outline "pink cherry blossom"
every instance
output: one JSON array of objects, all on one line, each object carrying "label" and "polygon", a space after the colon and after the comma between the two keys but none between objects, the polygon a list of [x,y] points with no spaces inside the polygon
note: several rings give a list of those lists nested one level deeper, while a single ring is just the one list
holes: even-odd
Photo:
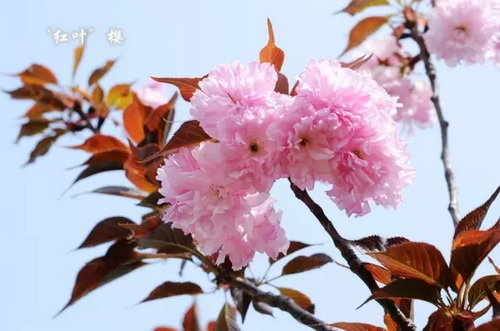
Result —
[{"label": "pink cherry blossom", "polygon": [[158,107],[168,102],[167,96],[164,91],[163,84],[153,81],[149,83],[143,88],[137,92],[137,95],[143,104],[154,108]]},{"label": "pink cherry blossom", "polygon": [[467,64],[480,63],[484,62],[487,57],[488,48],[491,37],[496,31],[495,20],[495,12],[493,9],[493,1],[489,0],[439,0],[436,5],[428,15],[428,23],[429,29],[424,35],[425,41],[430,52],[443,59],[447,65],[452,66],[463,63]]},{"label": "pink cherry blossom", "polygon": [[[373,79],[347,68],[342,68],[337,61],[326,61],[311,61],[304,72],[300,76],[300,82],[297,88],[297,100],[304,99],[315,111],[315,119],[311,123],[327,120],[331,126],[329,131],[308,132],[308,136],[313,137],[319,142],[312,145],[313,151],[310,155],[317,153],[328,161],[329,175],[323,176],[324,166],[323,162],[293,163],[288,168],[299,168],[295,173],[302,171],[301,167],[308,166],[312,173],[321,173],[323,178],[315,178],[334,185],[328,193],[340,208],[351,214],[362,215],[369,211],[368,201],[372,201],[383,206],[395,207],[401,203],[401,190],[411,182],[414,170],[409,166],[409,157],[402,140],[398,137],[396,124],[392,118],[396,113],[396,98],[391,97]],[[304,140],[300,137],[301,130],[296,130],[296,139],[287,139],[302,144]],[[311,183],[306,175],[294,180],[300,183]],[[293,147],[300,151],[300,149],[289,145],[288,150],[293,155]],[[314,125],[305,125],[314,129]]]},{"label": "pink cherry blossom", "polygon": [[192,107],[190,111],[191,115],[197,119],[205,131],[211,136],[220,141],[227,142],[233,141],[240,130],[245,130],[244,126],[250,122],[257,126],[262,125],[265,131],[265,125],[271,121],[276,110],[279,106],[280,95],[274,91],[277,80],[277,74],[275,68],[268,63],[261,63],[253,62],[247,65],[234,62],[226,65],[221,65],[210,71],[209,76],[199,83],[200,89],[196,91],[191,100]]},{"label": "pink cherry blossom", "polygon": [[[171,204],[170,208],[163,216],[164,222],[171,222],[173,226],[193,235],[203,253],[208,255],[218,253],[217,263],[222,263],[227,255],[230,259],[235,270],[240,269],[250,261],[256,252],[265,253],[275,258],[279,252],[284,252],[288,246],[288,241],[280,224],[281,214],[273,209],[269,194],[265,193],[258,193],[250,194],[244,190],[236,190],[231,187],[232,179],[227,177],[223,168],[225,164],[224,156],[216,154],[223,149],[217,148],[218,143],[204,143],[197,147],[182,149],[165,160],[165,164],[158,170],[158,179],[162,184],[159,191],[164,197],[159,201]],[[218,171],[214,171],[215,167],[219,167]]]}]

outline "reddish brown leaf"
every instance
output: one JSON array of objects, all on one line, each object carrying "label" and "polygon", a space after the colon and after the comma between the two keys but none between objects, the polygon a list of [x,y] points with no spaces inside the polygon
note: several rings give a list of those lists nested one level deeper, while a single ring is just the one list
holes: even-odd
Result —
[{"label": "reddish brown leaf", "polygon": [[454,239],[458,237],[461,234],[466,231],[475,230],[479,230],[486,215],[491,205],[495,200],[500,192],[500,185],[496,190],[491,196],[485,203],[469,213],[459,222],[456,228],[454,235]]},{"label": "reddish brown leaf", "polygon": [[157,159],[153,162],[147,162],[151,157],[158,154],[159,148],[157,144],[149,144],[140,148],[135,147],[131,142],[130,145],[131,153],[124,166],[127,178],[140,189],[148,193],[152,193],[157,191],[159,184],[155,177],[156,171],[161,163],[162,159]]},{"label": "reddish brown leaf", "polygon": [[97,193],[111,195],[120,196],[137,199],[141,200],[145,197],[146,197],[144,193],[139,191],[132,188],[121,186],[107,186],[91,191],[91,193]]},{"label": "reddish brown leaf", "polygon": [[486,294],[492,308],[493,312],[493,318],[499,318],[500,316],[500,292],[494,292],[489,289],[486,289]]},{"label": "reddish brown leaf", "polygon": [[210,321],[207,325],[206,330],[209,331],[215,331],[216,321]]},{"label": "reddish brown leaf", "polygon": [[89,78],[88,83],[89,87],[90,86],[97,82],[109,71],[116,61],[117,60],[108,60],[104,66],[94,70]]},{"label": "reddish brown leaf", "polygon": [[274,34],[272,25],[270,20],[268,18],[267,22],[269,38],[267,45],[260,51],[260,62],[263,63],[267,62],[273,64],[278,71],[280,71],[284,61],[284,52],[280,48],[276,46]]},{"label": "reddish brown leaf", "polygon": [[448,309],[442,308],[433,313],[429,316],[427,325],[424,327],[424,331],[453,331],[453,317]]},{"label": "reddish brown leaf", "polygon": [[90,165],[83,170],[77,177],[72,184],[74,184],[79,181],[86,178],[99,173],[116,170],[122,170],[124,165],[117,162],[111,161],[104,161],[102,162],[97,162]]},{"label": "reddish brown leaf", "polygon": [[6,91],[13,99],[30,99],[35,101],[41,105],[45,105],[51,107],[55,109],[64,110],[66,107],[65,103],[55,94],[51,91],[42,86],[36,85],[26,85],[22,87],[12,91]]},{"label": "reddish brown leaf", "polygon": [[160,106],[155,109],[149,114],[145,120],[145,125],[149,131],[155,131],[162,127],[166,124],[165,119],[170,117],[170,113],[174,112],[174,107],[177,99],[178,93],[176,92],[167,103]]},{"label": "reddish brown leaf", "polygon": [[496,266],[496,265],[493,260],[489,257],[488,258],[489,262],[490,262],[498,274],[499,276],[500,274],[500,268]]},{"label": "reddish brown leaf", "polygon": [[300,307],[305,310],[310,312],[310,313],[314,314],[315,309],[315,305],[311,302],[310,298],[308,297],[304,294],[296,290],[288,288],[280,287],[278,287],[279,292],[280,291],[281,295],[285,296],[291,299]]},{"label": "reddish brown leaf", "polygon": [[470,288],[468,293],[468,297],[469,309],[473,309],[477,304],[487,297],[487,292],[488,288],[491,291],[496,290],[500,293],[500,276],[496,275],[491,275],[482,277],[475,282]]},{"label": "reddish brown leaf", "polygon": [[78,248],[79,249],[86,247],[92,247],[104,243],[116,240],[130,236],[131,232],[123,227],[119,226],[119,224],[136,224],[128,218],[122,217],[110,217],[103,220],[96,225],[91,231],[87,237]]},{"label": "reddish brown leaf", "polygon": [[70,146],[69,148],[83,150],[90,153],[95,154],[108,151],[116,150],[128,152],[129,148],[122,142],[113,136],[109,136],[100,134],[96,134],[86,140],[83,144],[74,146]]},{"label": "reddish brown leaf", "polygon": [[198,320],[196,305],[195,302],[189,309],[186,313],[183,320],[183,330],[186,331],[201,331]]},{"label": "reddish brown leaf", "polygon": [[407,242],[409,242],[409,240],[403,237],[394,237],[386,239],[377,235],[370,236],[355,240],[348,240],[349,244],[357,247],[361,249],[365,252],[378,252],[376,251],[382,252],[393,246]]},{"label": "reddish brown leaf", "polygon": [[375,6],[389,5],[389,4],[388,0],[352,0],[347,7],[337,13],[344,12],[349,14],[352,16],[363,11],[367,8]]},{"label": "reddish brown leaf", "polygon": [[77,47],[74,52],[74,56],[72,72],[72,78],[74,78],[80,63],[84,52],[85,46],[86,45],[81,45]]},{"label": "reddish brown leaf", "polygon": [[371,273],[373,277],[376,281],[385,285],[389,284],[392,280],[392,275],[390,271],[384,268],[374,264],[370,263],[363,263],[363,266]]},{"label": "reddish brown leaf", "polygon": [[39,118],[45,113],[56,110],[61,110],[59,109],[54,109],[53,107],[41,104],[36,103],[22,116],[31,119],[35,119]]},{"label": "reddish brown leaf", "polygon": [[441,287],[447,287],[450,282],[450,275],[448,266],[442,255],[438,249],[431,245],[423,243],[409,242],[390,247],[386,252],[374,253],[369,253],[369,255],[375,258],[387,268],[394,275],[401,277],[418,279]]},{"label": "reddish brown leaf", "polygon": [[481,325],[476,328],[472,329],[475,331],[498,331],[500,328],[500,318],[496,318],[491,321]]},{"label": "reddish brown leaf", "polygon": [[180,128],[176,131],[172,137],[164,147],[157,153],[144,160],[147,161],[151,161],[175,152],[184,147],[188,147],[192,146],[197,145],[205,141],[214,140],[202,129],[197,120],[191,120],[183,123]]},{"label": "reddish brown leaf", "polygon": [[330,256],[325,254],[319,253],[309,256],[300,256],[296,257],[290,261],[284,266],[282,271],[282,275],[286,275],[298,273],[310,270],[316,269],[328,263],[333,262]]},{"label": "reddish brown leaf", "polygon": [[342,53],[341,56],[356,47],[360,45],[365,39],[371,35],[388,22],[388,18],[381,16],[374,16],[365,18],[356,24],[351,30],[349,36],[349,40],[348,44],[345,49]]},{"label": "reddish brown leaf", "polygon": [[215,326],[215,331],[239,331],[240,329],[238,326],[236,319],[236,308],[227,303],[225,303],[221,310]]},{"label": "reddish brown leaf", "polygon": [[252,296],[249,295],[245,292],[240,289],[235,287],[231,287],[230,289],[231,295],[236,306],[236,308],[240,314],[242,318],[242,319],[243,324],[250,304],[252,301]]},{"label": "reddish brown leaf", "polygon": [[128,273],[146,264],[138,259],[138,255],[134,250],[136,243],[120,240],[109,248],[105,256],[94,259],[85,265],[79,272],[77,276],[70,300],[68,302],[58,314],[65,310],[65,309],[90,292],[103,285]]},{"label": "reddish brown leaf", "polygon": [[33,150],[30,154],[29,160],[27,161],[25,165],[35,162],[37,158],[46,154],[58,138],[66,132],[63,130],[58,130],[56,129],[53,133],[52,135],[44,137],[43,139],[39,141]]},{"label": "reddish brown leaf", "polygon": [[33,64],[22,72],[18,74],[22,82],[27,85],[31,84],[34,85],[57,84],[57,80],[55,76],[51,70],[42,65],[38,64]]},{"label": "reddish brown leaf", "polygon": [[372,299],[390,299],[399,298],[416,299],[426,301],[435,304],[440,296],[440,288],[418,279],[399,279],[382,288],[373,292],[371,296],[360,306],[362,306]]},{"label": "reddish brown leaf", "polygon": [[129,157],[129,152],[127,151],[120,150],[116,150],[112,149],[114,150],[110,150],[102,152],[98,152],[94,154],[86,161],[81,165],[90,165],[101,162],[115,162],[124,165],[124,164],[127,160]]},{"label": "reddish brown leaf", "polygon": [[199,82],[209,75],[206,75],[202,77],[192,78],[168,78],[150,77],[154,80],[159,82],[166,83],[176,86],[179,90],[183,99],[189,102],[195,91],[199,89]]},{"label": "reddish brown leaf", "polygon": [[275,91],[282,94],[288,94],[289,88],[288,78],[284,75],[282,73],[278,72],[278,79],[276,83]]},{"label": "reddish brown leaf", "polygon": [[33,119],[29,121],[22,125],[19,133],[17,138],[16,139],[16,143],[18,143],[22,137],[31,136],[39,134],[44,132],[49,126],[51,122],[48,120],[41,118],[39,119]]},{"label": "reddish brown leaf", "polygon": [[370,54],[368,55],[364,55],[352,61],[347,63],[341,62],[342,67],[349,68],[349,69],[356,70],[362,67],[373,55],[374,54]]},{"label": "reddish brown leaf", "polygon": [[174,296],[185,295],[194,295],[204,293],[200,286],[194,283],[190,282],[181,282],[183,283],[175,282],[171,282],[167,281],[154,289],[145,299],[140,302],[145,302],[160,299]]},{"label": "reddish brown leaf", "polygon": [[132,103],[131,103],[124,109],[123,114],[123,124],[127,133],[131,139],[138,143],[140,143],[144,139],[145,135],[144,126],[144,122],[146,118],[151,112],[151,108],[143,105],[139,98],[134,94]]},{"label": "reddish brown leaf", "polygon": [[384,313],[384,323],[386,327],[387,331],[398,331],[399,329],[398,325],[391,317],[388,313]]},{"label": "reddish brown leaf", "polygon": [[177,331],[177,329],[176,328],[166,327],[157,327],[153,330],[156,331]]},{"label": "reddish brown leaf", "polygon": [[500,230],[492,229],[494,230],[482,231],[467,231],[458,236],[453,242],[450,265],[454,275],[456,288],[461,288],[464,282],[468,282],[472,277],[475,271],[480,264],[499,242],[500,238]]},{"label": "reddish brown leaf", "polygon": [[331,326],[342,330],[349,331],[382,331],[385,329],[370,324],[362,323],[337,322],[339,323],[328,324],[328,326]]},{"label": "reddish brown leaf", "polygon": [[138,240],[140,248],[155,248],[160,253],[174,254],[188,252],[193,249],[195,249],[191,235],[185,235],[181,229],[173,229],[170,224],[162,223],[158,214],[154,216],[151,216],[145,219],[141,224],[141,228],[148,230],[147,235]]},{"label": "reddish brown leaf", "polygon": [[297,251],[311,246],[312,245],[304,243],[297,241],[290,241],[290,244],[286,253],[287,254],[279,253],[278,255],[276,259],[277,260],[273,260],[272,258],[269,258],[269,263],[272,264],[281,259]]},{"label": "reddish brown leaf", "polygon": [[154,209],[162,209],[162,205],[159,204],[159,199],[164,198],[162,197],[164,196],[157,191],[150,194],[141,200],[141,202],[137,205],[141,206]]}]

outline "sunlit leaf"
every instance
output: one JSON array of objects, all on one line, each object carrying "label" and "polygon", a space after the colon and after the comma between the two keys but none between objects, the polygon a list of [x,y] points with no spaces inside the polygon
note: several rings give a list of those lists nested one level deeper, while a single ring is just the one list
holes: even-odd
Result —
[{"label": "sunlit leaf", "polygon": [[320,253],[309,256],[300,256],[296,257],[290,261],[283,267],[282,274],[285,275],[293,274],[311,270],[316,269],[328,263],[333,262],[330,256]]},{"label": "sunlit leaf", "polygon": [[442,308],[434,312],[429,316],[427,324],[423,330],[426,331],[453,331],[453,317],[448,309]]},{"label": "sunlit leaf", "polygon": [[31,84],[34,85],[57,84],[57,80],[55,76],[51,70],[44,66],[39,64],[33,64],[22,72],[18,74],[22,82],[27,85]]},{"label": "sunlit leaf", "polygon": [[[153,110],[147,117],[144,122],[146,126],[149,131],[155,131],[160,128],[169,129],[164,127],[166,123],[165,119],[170,117],[170,113],[173,113],[175,104],[177,99],[178,93],[176,92],[167,103],[160,106]],[[172,124],[168,122],[169,126]]]},{"label": "sunlit leaf", "polygon": [[130,231],[118,225],[121,224],[136,224],[128,218],[116,216],[118,217],[110,217],[103,220],[96,224],[87,237],[78,248],[79,249],[86,247],[91,247],[99,245],[108,242],[116,240],[130,236]]},{"label": "sunlit leaf", "polygon": [[361,306],[373,299],[388,299],[399,298],[416,299],[426,301],[435,304],[440,296],[440,289],[439,287],[417,279],[398,279],[382,288],[373,292],[372,294]]},{"label": "sunlit leaf", "polygon": [[45,105],[55,109],[63,110],[66,109],[66,105],[60,97],[50,90],[49,90],[42,86],[36,85],[26,85],[24,86],[12,91],[5,91],[14,99],[30,99],[36,102],[41,105]]},{"label": "sunlit leaf", "polygon": [[342,330],[349,331],[382,331],[385,329],[370,324],[362,323],[355,323],[341,322],[337,322],[339,323],[328,324],[328,326],[331,326]]},{"label": "sunlit leaf", "polygon": [[149,144],[143,147],[138,148],[129,143],[131,151],[129,158],[124,165],[127,178],[140,189],[148,193],[152,193],[157,191],[159,184],[155,178],[157,170],[162,161],[161,159],[157,159],[153,162],[147,162],[145,161],[155,155],[160,151],[158,145],[154,144]]},{"label": "sunlit leaf", "polygon": [[469,308],[472,309],[480,302],[487,297],[487,288],[491,291],[496,290],[500,293],[500,276],[496,275],[486,276],[482,277],[475,282],[470,288],[468,294],[468,298]]},{"label": "sunlit leaf", "polygon": [[30,154],[29,160],[27,161],[25,165],[35,162],[37,158],[46,154],[58,138],[65,133],[65,131],[60,129],[61,130],[56,129],[53,133],[53,134],[45,137],[37,143],[37,144]]},{"label": "sunlit leaf", "polygon": [[268,30],[269,37],[267,45],[260,51],[260,62],[263,63],[267,62],[273,64],[278,71],[280,71],[284,61],[284,52],[280,48],[276,46],[274,34],[272,24],[268,18],[267,22]]},{"label": "sunlit leaf", "polygon": [[133,95],[130,89],[131,84],[119,84],[114,86],[109,90],[108,95],[106,99],[106,104],[111,108],[120,109],[124,109],[132,103],[133,99]]},{"label": "sunlit leaf", "polygon": [[388,313],[384,313],[384,322],[387,331],[398,331],[399,329],[398,325],[392,318]]},{"label": "sunlit leaf", "polygon": [[202,77],[192,78],[170,78],[150,77],[154,80],[163,83],[167,83],[176,86],[179,90],[184,100],[189,101],[195,92],[195,91],[199,89],[199,82],[209,75],[206,75]]},{"label": "sunlit leaf", "polygon": [[280,287],[278,287],[279,292],[280,291],[281,295],[285,296],[291,299],[300,307],[305,310],[310,312],[310,313],[314,314],[315,309],[315,305],[311,302],[310,298],[308,297],[304,294],[296,290],[288,288]]},{"label": "sunlit leaf", "polygon": [[225,303],[220,313],[215,326],[215,331],[239,331],[240,329],[238,326],[236,319],[236,308],[227,303]]},{"label": "sunlit leaf", "polygon": [[190,282],[173,282],[167,281],[157,287],[143,300],[140,302],[145,302],[160,299],[174,296],[185,295],[193,295],[203,293],[203,291],[200,286],[194,283]]},{"label": "sunlit leaf", "polygon": [[368,17],[363,19],[354,26],[350,31],[348,44],[345,49],[342,53],[341,56],[354,48],[358,46],[370,36],[388,22],[388,18],[381,16],[374,16],[372,17]]},{"label": "sunlit leaf", "polygon": [[370,7],[376,6],[389,5],[389,4],[388,0],[352,0],[344,9],[338,12],[338,13],[343,12],[347,13],[353,16],[356,14],[361,12]]},{"label": "sunlit leaf", "polygon": [[22,137],[31,136],[39,134],[44,132],[49,126],[51,122],[51,121],[41,118],[37,119],[32,119],[22,125],[18,135],[16,139],[16,143],[18,143]]},{"label": "sunlit leaf", "polygon": [[392,280],[392,273],[388,270],[384,268],[374,264],[370,263],[363,263],[363,266],[371,273],[373,277],[376,281],[385,285],[389,284]]},{"label": "sunlit leaf", "polygon": [[46,105],[35,103],[32,107],[27,110],[23,117],[32,119],[36,119],[41,117],[44,114],[48,112],[55,111],[60,111],[60,109],[56,109],[53,107]]},{"label": "sunlit leaf", "polygon": [[458,236],[453,242],[450,264],[455,276],[455,283],[457,288],[460,288],[464,282],[468,282],[472,277],[475,271],[480,264],[493,249],[497,245],[500,240],[500,230],[494,229],[493,230],[483,231],[467,231]]},{"label": "sunlit leaf", "polygon": [[188,147],[192,146],[197,145],[205,141],[213,140],[201,127],[197,120],[191,120],[183,123],[178,130],[174,133],[172,137],[162,149],[157,153],[144,160],[151,161],[175,152],[184,147]]},{"label": "sunlit leaf", "polygon": [[97,82],[109,71],[116,61],[117,60],[108,60],[104,66],[94,70],[89,78],[88,83],[89,87],[90,86]]},{"label": "sunlit leaf", "polygon": [[72,72],[72,78],[74,78],[77,71],[80,63],[83,56],[84,51],[85,47],[85,44],[78,46],[74,51],[74,56]]},{"label": "sunlit leaf", "polygon": [[375,258],[381,263],[393,274],[397,276],[409,278],[419,279],[424,281],[444,288],[450,284],[451,278],[448,266],[442,255],[438,249],[431,245],[423,243],[408,242],[390,247],[387,251],[378,253],[369,253],[369,255]]},{"label": "sunlit leaf", "polygon": [[183,330],[186,331],[201,331],[198,320],[196,304],[194,303],[188,310],[185,314],[183,321]]},{"label": "sunlit leaf", "polygon": [[101,134],[96,134],[91,137],[87,139],[84,143],[80,145],[71,146],[68,148],[78,149],[94,154],[100,153],[108,151],[116,150],[128,152],[129,148],[122,142],[115,137]]},{"label": "sunlit leaf", "polygon": [[92,165],[96,163],[109,161],[107,162],[115,162],[124,165],[128,158],[130,153],[126,151],[112,149],[114,150],[109,150],[101,152],[98,152],[94,154],[86,161],[81,165]]},{"label": "sunlit leaf", "polygon": [[144,123],[145,119],[148,115],[152,109],[143,104],[138,97],[134,94],[132,102],[124,109],[123,114],[123,124],[127,133],[131,139],[138,143],[139,143],[145,138]]},{"label": "sunlit leaf", "polygon": [[130,272],[147,264],[138,259],[138,254],[132,250],[137,244],[125,241],[119,241],[109,248],[105,256],[94,259],[85,265],[78,273],[72,293],[69,301],[58,314],[65,310],[65,309],[90,292],[101,286]]},{"label": "sunlit leaf", "polygon": [[485,203],[469,213],[459,222],[455,230],[454,239],[458,237],[462,233],[466,231],[475,230],[479,230],[484,219],[491,205],[495,200],[500,192],[500,185],[496,190],[491,196]]},{"label": "sunlit leaf", "polygon": [[290,241],[290,244],[286,253],[287,254],[279,253],[276,259],[275,260],[270,258],[269,259],[269,263],[272,264],[281,259],[297,251],[311,246],[312,245],[304,243],[297,241]]}]

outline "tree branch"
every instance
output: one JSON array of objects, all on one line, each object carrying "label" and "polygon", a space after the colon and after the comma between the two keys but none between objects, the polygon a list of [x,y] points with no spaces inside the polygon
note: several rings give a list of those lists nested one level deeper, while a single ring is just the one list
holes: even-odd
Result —
[{"label": "tree branch", "polygon": [[98,131],[92,124],[90,121],[89,117],[82,110],[80,102],[76,101],[73,107],[73,109],[80,117],[84,123],[86,127],[92,131],[93,133],[97,133]]},{"label": "tree branch", "polygon": [[448,192],[449,194],[449,203],[448,210],[451,216],[455,228],[460,220],[457,196],[458,192],[451,165],[448,138],[448,130],[449,124],[444,117],[443,111],[440,102],[436,72],[435,68],[430,58],[430,55],[424,40],[416,26],[413,26],[411,30],[411,37],[418,45],[420,49],[420,56],[424,63],[425,69],[431,85],[432,91],[431,100],[435,108],[439,122],[441,133],[442,150],[441,155],[441,159],[443,163]]},{"label": "tree branch", "polygon": [[327,325],[327,323],[319,319],[312,314],[298,306],[293,300],[287,297],[260,290],[257,286],[247,280],[240,277],[236,277],[223,272],[218,275],[222,280],[228,283],[233,287],[238,288],[259,301],[288,313],[297,321],[317,331],[330,331],[336,329]]},{"label": "tree branch", "polygon": [[[371,292],[378,290],[379,288],[371,273],[366,269],[364,267],[361,261],[345,239],[340,235],[326,215],[323,210],[309,195],[306,190],[302,190],[298,187],[290,180],[292,190],[297,198],[305,204],[317,219],[331,238],[334,244],[340,252],[343,257],[347,262],[351,271],[359,277],[364,282]],[[416,330],[416,327],[411,320],[405,316],[392,300],[376,300],[398,325],[401,330]]]}]

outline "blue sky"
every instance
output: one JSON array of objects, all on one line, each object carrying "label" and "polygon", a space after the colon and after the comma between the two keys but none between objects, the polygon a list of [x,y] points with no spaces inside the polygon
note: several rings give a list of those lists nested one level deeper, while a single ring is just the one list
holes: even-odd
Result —
[{"label": "blue sky", "polygon": [[[103,82],[108,87],[114,83],[135,81],[138,87],[147,82],[149,76],[200,76],[216,65],[238,59],[244,62],[257,60],[259,51],[267,41],[266,19],[271,17],[278,45],[287,52],[283,71],[290,77],[297,76],[310,58],[336,58],[346,44],[348,29],[356,22],[349,15],[332,15],[349,1],[180,1],[94,1],[80,2],[57,1],[45,2],[20,0],[1,2],[0,7],[1,74],[19,72],[35,61],[53,69],[61,82],[70,83],[73,50],[77,42],[55,45],[46,29],[55,28],[70,32],[80,28],[92,28],[86,52],[76,80],[83,85],[92,69],[113,58],[120,58]],[[82,162],[87,155],[62,148],[80,140],[81,136],[62,142],[33,166],[22,168],[35,141],[29,137],[14,145],[20,121],[19,117],[31,104],[27,102],[12,101],[3,92],[0,96],[0,149],[2,153],[0,180],[4,187],[1,191],[2,253],[0,257],[0,330],[74,331],[95,330],[148,331],[159,325],[179,326],[183,314],[193,300],[188,297],[165,299],[136,306],[153,288],[167,280],[181,280],[177,274],[179,262],[156,263],[133,273],[90,294],[57,318],[51,318],[67,302],[77,273],[84,263],[105,252],[106,247],[74,251],[96,222],[110,216],[126,216],[137,220],[146,210],[123,198],[84,195],[72,199],[75,194],[110,184],[125,184],[122,173],[102,174],[76,184],[66,195],[60,196],[76,176],[79,170],[65,170]],[[491,65],[449,68],[439,61],[437,67],[445,113],[450,122],[451,155],[459,189],[459,198],[462,215],[483,202],[499,184],[498,166],[500,158],[495,148],[498,142],[500,70]],[[322,205],[341,233],[347,237],[354,238],[376,233],[386,236],[402,235],[416,241],[425,241],[442,249],[447,259],[452,232],[451,220],[446,209],[447,197],[440,155],[440,131],[436,128],[418,132],[408,140],[416,173],[416,182],[405,191],[405,203],[396,211],[375,207],[369,215],[361,218],[348,218],[318,189],[311,194]],[[382,325],[381,308],[374,302],[355,310],[370,295],[363,283],[347,270],[331,264],[312,272],[281,278],[276,284],[297,289],[309,295],[316,305],[317,316],[327,321],[362,321]],[[273,192],[278,207],[284,211],[283,224],[291,239],[321,244],[304,253],[325,252],[341,263],[341,258],[320,226],[301,204],[294,199],[285,182],[279,182]],[[260,315],[250,310],[243,330],[305,329],[287,315],[275,309],[275,318]],[[219,292],[197,297],[202,323],[216,318],[224,300],[224,294]],[[183,279],[196,282],[209,292],[213,288],[206,275],[189,266]],[[105,40],[109,28],[121,29],[125,40],[123,45],[111,45]],[[416,304],[417,323],[422,328],[433,307],[427,304]],[[0,88],[9,90],[18,86],[17,79],[0,75]],[[178,121],[189,118],[187,104],[181,101],[178,106]],[[492,208],[486,225],[491,224],[500,210],[499,203]],[[264,257],[259,257],[254,268],[255,274],[262,274]],[[493,252],[493,258],[500,262],[499,248]],[[483,265],[481,272],[492,272],[490,265]],[[275,273],[283,266],[277,265]]]}]

